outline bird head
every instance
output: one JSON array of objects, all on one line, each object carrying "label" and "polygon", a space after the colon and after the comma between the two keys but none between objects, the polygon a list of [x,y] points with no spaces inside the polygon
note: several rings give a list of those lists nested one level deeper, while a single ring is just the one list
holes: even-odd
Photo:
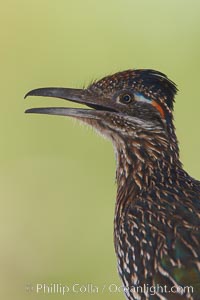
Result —
[{"label": "bird head", "polygon": [[58,88],[41,88],[33,90],[27,93],[25,97],[30,96],[37,96],[54,97],[86,105],[90,109],[78,108],[56,107],[26,109],[26,113],[34,113],[56,115],[69,116],[80,120],[92,126],[105,135],[115,140],[114,136],[125,136],[133,138],[138,131],[144,131],[148,132],[158,130],[168,134],[172,124],[172,114],[174,97],[177,91],[176,85],[162,73],[157,71],[146,69],[139,69],[135,70],[129,70],[113,74],[91,84],[88,88],[84,89]]}]

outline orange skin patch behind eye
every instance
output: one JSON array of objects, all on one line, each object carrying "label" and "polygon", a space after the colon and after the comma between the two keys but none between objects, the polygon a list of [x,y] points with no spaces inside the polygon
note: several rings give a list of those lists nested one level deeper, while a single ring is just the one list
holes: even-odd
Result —
[{"label": "orange skin patch behind eye", "polygon": [[165,117],[165,115],[164,111],[160,105],[154,100],[150,103],[159,111],[159,112],[164,120]]}]

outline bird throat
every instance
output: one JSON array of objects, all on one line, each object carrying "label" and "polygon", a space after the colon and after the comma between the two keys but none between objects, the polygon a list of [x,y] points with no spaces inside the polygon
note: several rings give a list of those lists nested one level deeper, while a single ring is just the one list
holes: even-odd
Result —
[{"label": "bird throat", "polygon": [[177,144],[173,138],[170,142],[165,134],[157,133],[156,130],[153,134],[148,132],[139,132],[133,139],[125,140],[122,137],[118,139],[116,148],[117,156],[117,162],[116,179],[118,187],[118,193],[125,190],[124,199],[128,197],[129,193],[132,198],[138,194],[152,190],[157,184],[162,184],[171,183],[176,179],[177,171],[181,166],[179,159]]}]

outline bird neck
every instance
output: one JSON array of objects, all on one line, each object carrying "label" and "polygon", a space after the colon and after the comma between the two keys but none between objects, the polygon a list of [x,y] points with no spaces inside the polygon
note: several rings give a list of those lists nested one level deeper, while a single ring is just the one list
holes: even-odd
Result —
[{"label": "bird neck", "polygon": [[118,194],[126,189],[127,196],[129,192],[133,195],[149,190],[161,183],[169,184],[176,180],[178,175],[177,171],[182,167],[179,158],[179,152],[177,140],[173,127],[171,127],[168,133],[157,130],[147,131],[138,131],[134,138],[130,139],[118,138],[117,149],[117,167],[116,176],[118,187]]}]

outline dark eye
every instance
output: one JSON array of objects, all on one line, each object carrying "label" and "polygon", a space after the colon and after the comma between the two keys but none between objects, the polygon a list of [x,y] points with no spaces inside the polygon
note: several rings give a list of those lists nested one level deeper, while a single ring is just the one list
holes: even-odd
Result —
[{"label": "dark eye", "polygon": [[131,102],[133,98],[133,95],[127,93],[120,96],[120,102],[125,103],[123,104],[127,104]]}]

